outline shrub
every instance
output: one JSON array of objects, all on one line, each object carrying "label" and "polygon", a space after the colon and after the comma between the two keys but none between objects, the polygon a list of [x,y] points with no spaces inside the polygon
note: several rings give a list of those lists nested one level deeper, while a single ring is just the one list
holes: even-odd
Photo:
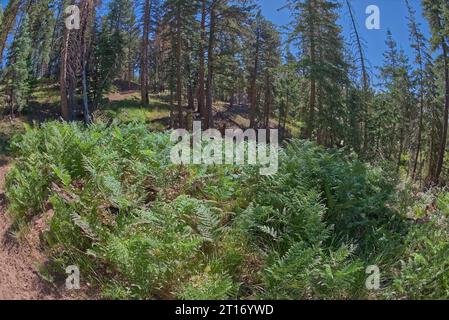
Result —
[{"label": "shrub", "polygon": [[[406,216],[407,208],[419,208],[421,219],[424,210],[409,199],[403,202],[396,194],[396,179],[389,171],[362,163],[355,157],[342,151],[326,150],[309,142],[293,140],[280,152],[279,172],[273,177],[259,176],[259,168],[247,166],[175,166],[168,161],[171,144],[168,134],[150,133],[143,124],[133,123],[108,126],[99,124],[88,126],[53,122],[34,129],[28,127],[25,134],[14,139],[13,148],[18,158],[7,178],[6,191],[10,212],[17,226],[25,225],[32,217],[51,209],[49,226],[43,237],[55,269],[63,272],[67,265],[77,264],[86,278],[100,289],[104,297],[147,299],[226,299],[230,298],[307,299],[343,299],[371,297],[447,297],[447,269],[438,269],[446,264],[448,236],[447,228],[448,196],[443,194],[438,201],[438,215],[421,224],[409,220]],[[366,266],[378,264],[383,274],[382,291],[375,293],[369,292],[364,288]]]}]

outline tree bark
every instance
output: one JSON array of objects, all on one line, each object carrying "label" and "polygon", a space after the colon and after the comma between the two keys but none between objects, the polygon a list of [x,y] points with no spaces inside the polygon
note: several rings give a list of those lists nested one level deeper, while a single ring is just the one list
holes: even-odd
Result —
[{"label": "tree bark", "polygon": [[182,59],[182,32],[181,27],[182,23],[181,18],[181,9],[179,4],[176,17],[176,36],[177,40],[176,47],[176,83],[177,81],[176,88],[177,105],[178,113],[178,123],[180,128],[183,128],[183,117],[182,94],[182,65],[181,67]]},{"label": "tree bark", "polygon": [[149,107],[149,91],[148,84],[149,86],[148,75],[149,69],[148,65],[149,55],[149,37],[151,12],[152,0],[145,0],[144,10],[143,27],[143,33],[141,53],[141,73],[140,77],[141,83],[141,100],[144,107]]},{"label": "tree bark", "polygon": [[214,55],[215,39],[216,17],[216,8],[217,2],[214,2],[211,7],[210,18],[209,46],[208,47],[208,71],[206,89],[206,108],[207,112],[206,123],[208,128],[214,128],[213,113],[213,86],[214,64]]},{"label": "tree bark", "polygon": [[272,97],[271,96],[270,79],[270,75],[268,71],[266,73],[266,81],[265,104],[265,108],[264,121],[265,129],[269,129],[270,120],[271,106],[271,101]]},{"label": "tree bark", "polygon": [[419,100],[420,107],[419,120],[419,124],[417,138],[417,145],[416,152],[414,157],[412,173],[412,179],[415,179],[420,155],[421,151],[422,141],[422,137],[423,125],[425,93],[424,82],[424,57],[422,45],[422,40],[419,36],[420,33],[416,21],[415,12],[411,6],[408,0],[406,0],[406,5],[408,9],[410,20],[411,35],[415,38],[415,42],[416,60],[419,65]]},{"label": "tree bark", "polygon": [[250,90],[249,94],[250,102],[250,128],[255,128],[256,126],[257,103],[257,78],[259,66],[260,44],[260,32],[257,25],[257,32],[256,36],[254,64],[254,68],[251,79]]},{"label": "tree bark", "polygon": [[[310,52],[311,66],[310,83],[309,106],[309,116],[307,122],[305,134],[305,139],[312,139],[315,118],[316,98],[316,84],[315,71],[316,57],[315,34],[315,27],[312,21],[310,28]],[[313,9],[314,1],[309,4],[311,12]]]},{"label": "tree bark", "polygon": [[91,123],[91,119],[89,107],[88,90],[88,84],[87,75],[91,49],[93,34],[93,25],[95,17],[95,0],[83,0],[82,23],[80,40],[81,62],[81,79],[82,83],[83,105],[83,111],[84,121],[87,125]]},{"label": "tree bark", "polygon": [[62,116],[65,121],[72,121],[72,107],[69,103],[68,92],[69,87],[68,82],[68,62],[70,30],[66,29],[64,34],[63,44],[61,54],[60,77],[60,84],[61,106],[61,112]]},{"label": "tree bark", "polygon": [[205,52],[206,30],[207,2],[206,0],[202,0],[201,25],[201,35],[199,49],[199,65],[198,86],[197,99],[198,107],[198,111],[202,120],[206,119],[207,117],[205,105]]},{"label": "tree bark", "polygon": [[355,20],[351,5],[349,0],[346,0],[346,2],[352,23],[353,28],[356,39],[357,46],[361,65],[362,76],[363,88],[363,113],[364,111],[363,118],[363,151],[366,153],[368,149],[369,131],[369,127],[368,120],[369,122],[367,101],[369,88],[369,81],[367,72],[366,67],[365,57],[363,53],[363,50],[360,37]]},{"label": "tree bark", "polygon": [[439,184],[445,155],[447,139],[448,130],[449,112],[449,48],[448,48],[445,36],[443,34],[441,42],[441,45],[443,52],[445,80],[445,101],[443,121],[443,129],[439,151],[438,160],[435,175],[433,181],[435,184]]}]

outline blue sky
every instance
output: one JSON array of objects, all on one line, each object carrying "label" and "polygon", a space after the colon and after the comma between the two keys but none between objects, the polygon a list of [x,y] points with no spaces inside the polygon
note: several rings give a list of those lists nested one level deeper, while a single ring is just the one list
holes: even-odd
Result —
[{"label": "blue sky", "polygon": [[[365,43],[365,52],[370,63],[371,71],[376,72],[375,67],[383,64],[383,53],[386,47],[385,42],[387,30],[391,30],[395,39],[404,50],[413,62],[413,52],[410,46],[407,22],[407,8],[404,0],[352,0],[353,11],[357,21],[359,31]],[[287,0],[259,0],[264,16],[278,25],[284,25],[290,21],[290,12],[286,9],[279,11],[278,9],[283,7]],[[377,5],[380,10],[380,14],[381,26],[380,30],[368,30],[365,26],[365,21],[368,16],[365,12],[368,5]],[[429,33],[428,25],[422,14],[421,5],[421,0],[409,0],[410,4],[414,7],[417,12],[417,19],[421,24],[422,30],[427,36]],[[343,29],[345,37],[348,41],[351,30],[351,22],[345,6],[342,11],[343,13],[339,22]]]},{"label": "blue sky", "polygon": [[[351,0],[353,7],[360,33],[365,42],[366,54],[372,68],[371,72],[375,72],[374,67],[382,64],[383,60],[382,54],[385,49],[385,41],[387,30],[391,30],[395,39],[410,57],[412,62],[413,53],[410,44],[407,25],[407,10],[404,0]],[[262,9],[264,16],[279,26],[287,24],[290,20],[290,14],[287,9],[281,10],[277,10],[284,6],[286,0],[257,0]],[[369,30],[365,28],[365,21],[367,17],[365,10],[368,5],[376,5],[380,8],[381,30]],[[429,34],[427,24],[422,15],[420,4],[422,0],[409,0],[413,7],[417,10],[419,23],[421,22],[424,33]],[[340,21],[346,38],[348,38],[351,31],[351,25],[345,6]],[[8,0],[1,0],[4,8]]]}]

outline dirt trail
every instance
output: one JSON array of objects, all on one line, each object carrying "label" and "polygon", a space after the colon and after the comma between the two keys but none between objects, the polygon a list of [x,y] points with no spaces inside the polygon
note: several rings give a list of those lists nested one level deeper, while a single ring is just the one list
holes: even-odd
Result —
[{"label": "dirt trail", "polygon": [[31,231],[27,237],[23,242],[18,243],[11,233],[11,224],[10,220],[5,213],[6,209],[4,190],[4,184],[5,176],[11,166],[4,160],[0,160],[0,300],[17,300],[21,299],[30,300],[43,300],[64,299],[64,296],[60,294],[51,286],[45,283],[39,276],[36,270],[37,265],[46,260],[39,247],[39,233],[33,231],[41,221],[32,222]]}]

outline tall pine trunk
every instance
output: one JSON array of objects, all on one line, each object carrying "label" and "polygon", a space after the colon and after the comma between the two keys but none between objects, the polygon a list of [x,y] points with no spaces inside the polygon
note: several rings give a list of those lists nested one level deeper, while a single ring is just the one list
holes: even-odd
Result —
[{"label": "tall pine trunk", "polygon": [[272,99],[272,95],[271,91],[270,84],[271,81],[269,72],[267,70],[266,75],[266,81],[265,104],[264,121],[265,129],[269,129],[270,119],[271,107]]},{"label": "tall pine trunk", "polygon": [[207,113],[206,122],[208,128],[214,128],[213,115],[213,86],[214,64],[214,55],[215,39],[216,17],[216,7],[215,9],[216,2],[211,6],[210,21],[209,43],[208,50],[208,71],[206,89],[206,107]]},{"label": "tall pine trunk", "polygon": [[145,0],[143,22],[143,33],[141,53],[141,63],[140,61],[141,73],[140,77],[141,83],[141,100],[144,107],[149,107],[149,90],[148,86],[149,86],[148,80],[149,74],[148,76],[149,69],[148,65],[149,55],[149,37],[151,12],[152,0]]},{"label": "tall pine trunk", "polygon": [[201,19],[201,35],[199,49],[199,65],[198,84],[197,99],[198,107],[198,111],[200,115],[203,120],[207,118],[205,103],[205,52],[206,30],[207,0],[202,0]]},{"label": "tall pine trunk", "polygon": [[433,183],[439,184],[442,171],[443,165],[446,149],[448,129],[449,113],[449,48],[448,48],[445,36],[442,36],[441,46],[443,51],[444,68],[445,78],[445,101],[443,121],[443,130],[439,150],[438,160],[436,169],[435,174],[433,178]]},{"label": "tall pine trunk", "polygon": [[363,126],[363,151],[366,153],[368,149],[369,131],[369,121],[367,99],[368,99],[369,83],[368,75],[366,67],[365,57],[363,51],[361,40],[351,5],[349,0],[345,0],[347,5],[354,32],[359,57],[361,66],[362,77],[363,89],[363,116],[362,120]]},{"label": "tall pine trunk", "polygon": [[61,112],[62,116],[65,121],[72,121],[72,106],[69,101],[72,100],[68,97],[74,94],[69,91],[72,89],[69,83],[68,75],[69,53],[69,48],[70,30],[65,29],[62,48],[61,54],[60,75],[60,84],[61,106]]},{"label": "tall pine trunk", "polygon": [[[315,32],[315,26],[312,18],[311,20],[310,31],[310,58],[311,62],[310,81],[309,107],[309,114],[306,127],[305,136],[306,139],[310,139],[312,138],[315,119],[316,97],[316,91],[317,87],[315,74],[316,70],[316,55]],[[316,4],[314,2],[310,2],[309,9],[311,12],[315,9],[312,7]]]},{"label": "tall pine trunk", "polygon": [[254,67],[253,72],[251,78],[250,90],[249,94],[250,104],[250,128],[255,128],[256,126],[257,103],[257,78],[259,66],[260,44],[260,33],[258,29],[257,31],[255,47]]},{"label": "tall pine trunk", "polygon": [[95,18],[95,0],[86,0],[82,2],[81,29],[80,45],[81,67],[81,81],[82,85],[83,105],[83,111],[84,121],[87,125],[91,123],[91,119],[89,106],[88,91],[88,75],[87,75],[93,36],[93,25]]},{"label": "tall pine trunk", "polygon": [[176,96],[177,100],[178,118],[178,124],[181,129],[184,124],[183,117],[182,94],[182,64],[181,66],[182,60],[182,33],[181,26],[182,24],[181,9],[179,4],[176,17],[176,36],[177,40],[176,47]]}]

